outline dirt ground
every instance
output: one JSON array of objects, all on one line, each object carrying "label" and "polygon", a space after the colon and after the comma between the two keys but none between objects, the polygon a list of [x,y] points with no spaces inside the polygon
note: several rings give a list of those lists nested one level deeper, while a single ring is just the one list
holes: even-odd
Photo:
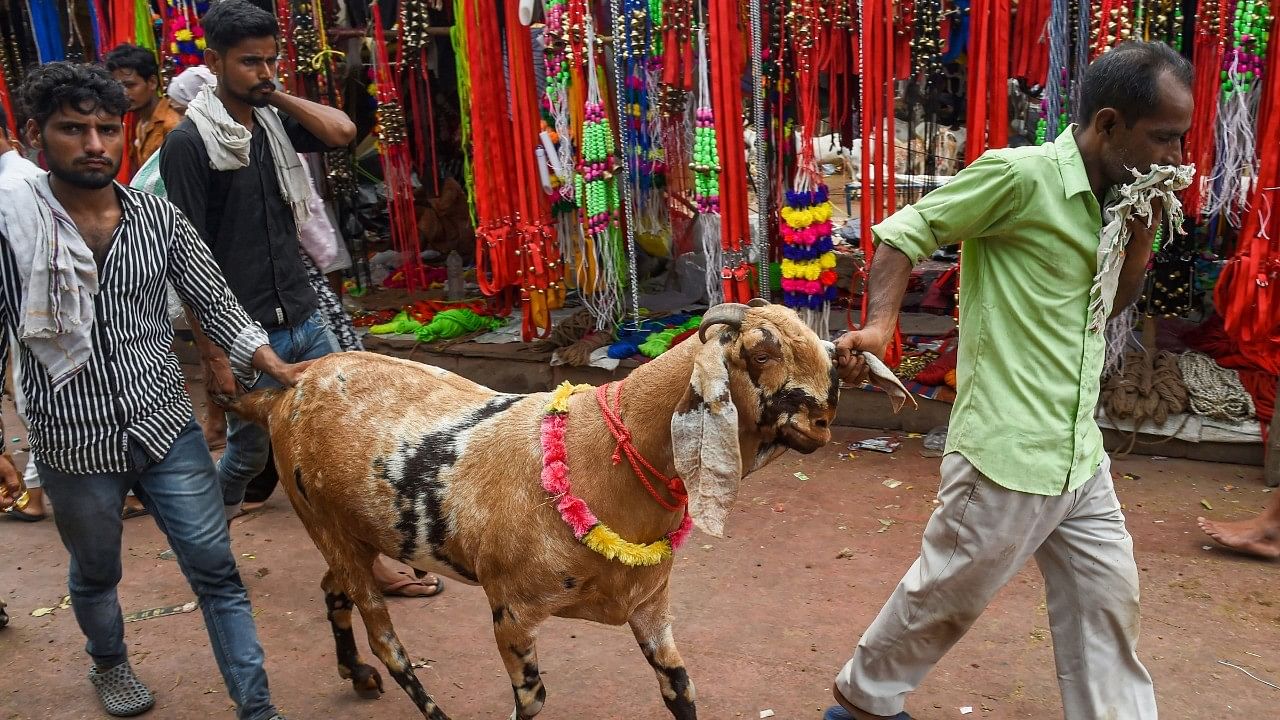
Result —
[{"label": "dirt ground", "polygon": [[[675,562],[673,589],[676,637],[697,689],[702,718],[758,718],[768,709],[780,720],[815,719],[829,702],[832,678],[914,557],[936,494],[938,460],[921,457],[921,439],[906,437],[895,454],[849,453],[845,444],[879,432],[841,429],[834,444],[809,457],[790,455],[746,480],[723,540],[696,534]],[[1229,661],[1280,685],[1280,564],[1255,561],[1210,548],[1193,523],[1198,514],[1234,519],[1257,512],[1267,500],[1258,468],[1169,460],[1121,458],[1114,465],[1143,577],[1142,657],[1153,674],[1164,718],[1277,717],[1280,691],[1218,662]],[[233,546],[253,600],[275,698],[290,718],[418,718],[408,698],[388,679],[388,693],[376,701],[359,700],[339,678],[320,589],[322,561],[283,496],[233,523]],[[69,608],[33,618],[36,609],[56,606],[66,591],[67,558],[51,521],[30,525],[0,518],[0,593],[9,601],[10,627],[0,632],[0,719],[104,717],[87,681],[83,641]],[[907,703],[909,712],[921,719],[1061,717],[1041,577],[1030,564],[1000,593],[984,616]],[[456,720],[509,717],[512,694],[492,639],[490,613],[481,590],[452,583],[438,599],[391,599],[398,632],[414,659],[424,661],[418,677]],[[667,717],[655,680],[628,630],[554,619],[541,630],[539,653],[549,698],[540,719],[659,720]],[[231,718],[232,710],[209,650],[199,611],[135,621],[125,626],[133,664],[159,698],[153,718]],[[121,602],[126,613],[186,603],[194,598],[174,563],[157,558],[167,544],[148,517],[127,521]]]}]

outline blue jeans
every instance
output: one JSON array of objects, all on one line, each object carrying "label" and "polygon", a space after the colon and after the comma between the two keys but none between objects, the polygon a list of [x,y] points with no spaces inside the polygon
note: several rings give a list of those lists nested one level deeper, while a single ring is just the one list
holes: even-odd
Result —
[{"label": "blue jeans", "polygon": [[[243,502],[246,486],[265,469],[270,450],[270,439],[266,429],[229,412],[227,416],[227,443],[225,452],[218,465],[218,473],[221,483],[224,506],[238,506]],[[285,362],[292,363],[318,358],[340,351],[339,345],[321,313],[317,312],[304,322],[294,327],[277,329],[269,331],[269,341],[272,348]],[[281,387],[273,378],[263,374],[250,391]]]},{"label": "blue jeans", "polygon": [[54,518],[62,541],[70,554],[69,591],[76,620],[87,639],[87,652],[99,667],[111,667],[127,659],[122,613],[116,588],[121,576],[122,507],[126,493],[136,484],[138,496],[169,541],[181,569],[198,597],[215,659],[241,720],[261,720],[277,713],[271,703],[262,649],[257,638],[250,602],[233,557],[214,466],[201,429],[193,418],[175,440],[167,456],[156,462],[136,442],[129,440],[133,468],[130,472],[83,475],[62,473],[37,461],[38,470],[55,509]]}]

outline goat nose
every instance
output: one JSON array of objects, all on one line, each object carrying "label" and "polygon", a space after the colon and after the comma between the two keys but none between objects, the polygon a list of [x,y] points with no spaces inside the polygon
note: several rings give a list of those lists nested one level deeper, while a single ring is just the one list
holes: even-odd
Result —
[{"label": "goat nose", "polygon": [[824,429],[828,428],[829,424],[828,420],[824,418],[820,418],[815,421],[814,425],[819,428]]}]

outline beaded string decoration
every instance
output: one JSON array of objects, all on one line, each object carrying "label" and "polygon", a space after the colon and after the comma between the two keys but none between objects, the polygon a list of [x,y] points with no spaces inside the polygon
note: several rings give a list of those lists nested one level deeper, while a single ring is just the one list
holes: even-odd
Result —
[{"label": "beaded string decoration", "polygon": [[166,46],[168,50],[169,71],[174,77],[187,68],[204,64],[203,54],[206,47],[203,30],[199,20],[208,9],[209,3],[196,0],[166,0],[167,9],[165,19]]},{"label": "beaded string decoration", "polygon": [[[870,0],[859,4],[860,16],[859,66],[861,81],[861,113],[862,139],[860,213],[860,240],[865,260],[864,267],[870,268],[874,255],[871,227],[887,215],[887,208],[895,208],[895,190],[893,180],[894,132],[893,128],[894,94],[892,67],[893,9],[891,0]],[[895,325],[895,332],[884,359],[891,367],[896,366],[901,357],[900,335]],[[861,306],[861,325],[865,327],[868,317],[868,297],[864,291]],[[850,329],[855,329],[850,317]]]},{"label": "beaded string decoration", "polygon": [[716,126],[712,104],[708,65],[707,32],[705,26],[699,26],[696,33],[698,58],[697,62],[698,90],[694,110],[693,149],[689,166],[694,176],[693,196],[698,214],[695,229],[705,261],[704,288],[709,306],[725,301],[726,293],[721,277],[723,262],[721,247],[720,187],[719,182],[721,169],[717,149]]},{"label": "beaded string decoration", "polygon": [[1139,37],[1146,41],[1162,41],[1179,51],[1182,51],[1184,18],[1181,0],[1137,0],[1134,9],[1134,26]]},{"label": "beaded string decoration", "polygon": [[[598,41],[593,20],[589,15],[584,15],[586,31],[587,91],[583,118],[581,159],[575,180],[582,224],[590,241],[587,252],[590,263],[584,263],[579,274],[580,287],[590,287],[590,292],[582,292],[582,301],[592,314],[597,328],[610,328],[623,317],[624,301],[621,292],[627,280],[621,233],[620,201],[617,175],[618,163],[614,138],[600,77]],[[593,270],[594,276],[586,275],[588,268]]]},{"label": "beaded string decoration", "polygon": [[429,21],[427,0],[401,0],[400,9],[397,60],[407,97],[406,108],[415,125],[413,136],[414,166],[421,181],[426,185],[428,176],[433,195],[438,196],[440,192],[440,175],[436,150],[435,123],[428,56],[431,39],[428,33]]},{"label": "beaded string decoration", "polygon": [[661,22],[661,3],[654,0],[621,0],[621,26],[615,29],[615,47],[624,61],[623,87],[615,90],[622,94],[626,117],[619,129],[625,136],[627,174],[634,204],[634,220],[636,241],[645,252],[654,257],[669,256],[671,235],[665,198],[666,160],[661,142],[663,117],[655,100],[660,96],[662,41],[657,29]]},{"label": "beaded string decoration", "polygon": [[662,0],[658,32],[662,38],[659,76],[655,102],[662,116],[662,134],[660,140],[665,153],[668,219],[671,229],[673,252],[683,254],[694,250],[695,223],[697,214],[692,202],[693,188],[688,186],[693,174],[671,169],[687,168],[691,160],[692,121],[689,112],[697,82],[697,52],[696,31],[698,24],[695,14],[693,0]]},{"label": "beaded string decoration", "polygon": [[423,277],[420,242],[413,196],[407,140],[407,128],[399,91],[394,81],[386,49],[387,45],[381,17],[381,2],[374,0],[372,7],[374,41],[372,49],[373,68],[375,75],[375,90],[378,103],[374,127],[387,195],[392,247],[400,253],[404,262],[403,269],[410,294],[418,289],[419,279]]},{"label": "beaded string decoration", "polygon": [[[1267,87],[1261,94],[1258,121],[1260,158],[1251,201],[1245,216],[1235,251],[1224,267],[1214,290],[1214,302],[1223,318],[1225,332],[1239,343],[1241,353],[1254,364],[1273,373],[1280,373],[1280,344],[1275,339],[1280,336],[1280,211],[1276,211],[1280,203],[1280,51],[1272,47],[1261,80]],[[1261,38],[1265,43],[1280,27],[1273,15],[1264,27]]]},{"label": "beaded string decoration", "polygon": [[1131,38],[1133,31],[1133,21],[1128,0],[1104,0],[1094,9],[1092,32],[1092,56],[1095,58]]},{"label": "beaded string decoration", "polygon": [[747,176],[745,159],[746,151],[741,122],[743,104],[740,79],[743,74],[746,56],[739,25],[738,0],[710,0],[708,10],[708,38],[711,73],[711,102],[716,133],[716,144],[720,169],[720,207],[722,258],[721,281],[725,301],[745,303],[754,296],[750,276],[751,269],[746,252],[750,238],[747,205]]},{"label": "beaded string decoration", "polygon": [[575,46],[575,36],[582,33],[572,31],[572,13],[576,8],[581,18],[581,0],[575,0],[575,9],[568,0],[548,0],[545,4],[545,21],[543,35],[546,76],[545,90],[540,100],[542,120],[538,152],[540,170],[544,177],[544,189],[549,193],[560,245],[560,252],[565,268],[572,268],[572,273],[566,271],[566,278],[571,287],[576,287],[589,305],[588,297],[596,292],[597,260],[580,220],[579,203],[581,199],[576,189],[575,139],[581,140],[581,112],[571,112],[576,96],[580,96],[583,75],[580,69],[584,51]]},{"label": "beaded string decoration", "polygon": [[1216,160],[1210,180],[1209,195],[1204,208],[1206,215],[1224,213],[1232,226],[1240,226],[1240,212],[1246,207],[1240,200],[1243,177],[1257,176],[1256,135],[1255,124],[1261,86],[1258,82],[1263,73],[1272,16],[1265,0],[1237,0],[1229,25],[1223,13],[1224,33],[1229,40],[1222,62],[1219,78],[1221,91],[1216,130]]},{"label": "beaded string decoration", "polygon": [[[565,382],[553,392],[543,417],[541,428],[541,443],[543,452],[542,487],[555,503],[562,520],[569,526],[575,538],[595,552],[629,566],[638,567],[654,566],[670,560],[674,551],[679,549],[687,539],[692,529],[692,521],[686,509],[679,525],[665,536],[651,543],[644,544],[627,541],[606,525],[592,512],[586,502],[573,493],[569,477],[568,454],[565,440],[569,411],[569,399],[572,395],[595,390],[590,385],[575,385]],[[602,411],[608,413],[608,407],[602,404]]]},{"label": "beaded string decoration", "polygon": [[[1035,143],[1040,145],[1064,131],[1069,121],[1068,100],[1069,74],[1069,36],[1070,10],[1067,0],[1052,0],[1051,4],[1048,31],[1050,49],[1046,84],[1041,105],[1041,115],[1037,124]],[[1052,120],[1052,136],[1050,126]]]},{"label": "beaded string decoration", "polygon": [[1192,43],[1192,60],[1194,65],[1193,96],[1196,110],[1191,127],[1184,144],[1184,159],[1202,170],[1197,175],[1193,189],[1186,194],[1184,201],[1187,215],[1191,217],[1203,216],[1210,185],[1209,181],[1215,162],[1215,134],[1220,93],[1220,73],[1225,52],[1225,28],[1221,20],[1224,0],[1198,0]]},{"label": "beaded string decoration", "polygon": [[836,296],[835,256],[832,241],[831,206],[810,138],[816,133],[819,118],[817,61],[820,50],[820,7],[816,0],[793,3],[788,25],[791,55],[795,64],[799,120],[797,132],[801,140],[796,172],[782,209],[781,282],[783,293],[783,304],[795,310],[803,321],[821,337],[828,336],[830,307]]}]

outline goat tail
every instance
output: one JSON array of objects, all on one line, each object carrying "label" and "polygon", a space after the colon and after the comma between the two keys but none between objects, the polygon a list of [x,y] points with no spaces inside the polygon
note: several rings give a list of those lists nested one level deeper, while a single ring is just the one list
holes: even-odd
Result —
[{"label": "goat tail", "polygon": [[211,396],[212,401],[225,410],[236,413],[245,419],[269,429],[269,421],[270,413],[275,405],[275,401],[284,394],[285,388],[272,388],[239,395],[234,397],[221,394]]}]

